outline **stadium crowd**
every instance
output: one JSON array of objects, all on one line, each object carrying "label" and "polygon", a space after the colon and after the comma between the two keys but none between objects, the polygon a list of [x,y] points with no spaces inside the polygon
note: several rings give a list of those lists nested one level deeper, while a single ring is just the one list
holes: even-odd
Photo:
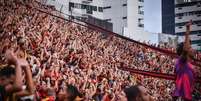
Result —
[{"label": "stadium crowd", "polygon": [[[102,33],[79,25],[69,21],[66,21],[38,11],[35,7],[47,11],[45,12],[55,13],[51,7],[44,6],[39,3],[29,0],[25,2],[22,0],[2,0],[0,3],[0,26],[0,62],[2,70],[10,66],[5,65],[7,59],[13,61],[8,57],[14,57],[16,67],[20,64],[20,65],[25,73],[21,73],[27,78],[23,78],[23,88],[26,89],[35,96],[37,100],[50,101],[58,100],[63,98],[67,88],[71,94],[69,99],[77,101],[85,100],[88,101],[125,101],[124,95],[128,97],[125,89],[133,85],[140,84],[147,88],[146,94],[153,97],[149,99],[160,101],[171,100],[171,93],[175,86],[173,81],[149,77],[137,74],[130,74],[129,72],[120,70],[119,68],[127,67],[147,71],[151,71],[161,73],[174,74],[174,69],[175,59],[157,51],[112,35]],[[21,94],[26,97],[19,97],[22,99],[26,99],[27,95],[25,94]],[[20,71],[19,68],[15,68],[15,71]],[[159,47],[166,48],[165,46],[161,46]],[[196,57],[200,59],[200,56]],[[31,72],[32,76],[29,76]],[[9,52],[8,50],[13,50]]]}]

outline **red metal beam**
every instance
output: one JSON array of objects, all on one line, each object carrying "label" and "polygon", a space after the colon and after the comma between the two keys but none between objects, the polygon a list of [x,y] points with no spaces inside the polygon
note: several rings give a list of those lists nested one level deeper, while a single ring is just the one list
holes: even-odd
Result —
[{"label": "red metal beam", "polygon": [[[129,71],[131,73],[145,75],[145,76],[149,76],[163,79],[171,80],[175,80],[176,79],[175,75],[162,73],[153,72],[140,70],[129,68],[118,68],[122,70]],[[201,78],[196,78],[195,80],[196,82],[201,84]]]}]

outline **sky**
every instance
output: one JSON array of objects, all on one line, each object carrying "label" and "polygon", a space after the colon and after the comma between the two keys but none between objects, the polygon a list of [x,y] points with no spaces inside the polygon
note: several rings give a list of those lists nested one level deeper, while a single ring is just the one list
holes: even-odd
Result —
[{"label": "sky", "polygon": [[161,17],[161,0],[144,0],[144,13],[145,13],[144,17],[145,31],[157,33],[161,33],[162,32],[161,29],[162,31],[161,24],[161,20],[162,22]]}]

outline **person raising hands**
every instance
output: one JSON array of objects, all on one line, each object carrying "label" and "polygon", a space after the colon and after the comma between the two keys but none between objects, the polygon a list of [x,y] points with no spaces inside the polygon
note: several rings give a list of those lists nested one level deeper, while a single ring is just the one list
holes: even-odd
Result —
[{"label": "person raising hands", "polygon": [[[17,99],[23,97],[21,96],[25,96],[33,94],[34,87],[32,77],[31,71],[29,65],[25,59],[21,59],[17,58],[16,54],[11,50],[7,50],[5,54],[5,57],[7,61],[8,65],[4,66],[3,69],[0,70],[0,100],[3,101],[7,100],[8,101],[15,101]],[[24,70],[26,78],[27,86],[28,89],[25,89],[23,86],[23,76],[22,74],[23,70]],[[26,91],[26,93],[20,93],[23,92]]]},{"label": "person raising hands", "polygon": [[7,65],[3,67],[4,68],[0,70],[0,100],[3,101],[8,99],[12,97],[10,96],[8,96],[13,94],[13,92],[16,92],[22,90],[22,69],[16,55],[10,50],[7,50],[5,54],[5,57],[8,63],[9,64],[15,65],[13,66],[16,68],[14,68],[10,65]]},{"label": "person raising hands", "polygon": [[192,57],[191,48],[189,35],[190,31],[190,27],[192,23],[192,21],[190,21],[190,22],[186,24],[186,30],[184,43],[179,44],[177,49],[177,53],[179,57],[176,62],[175,66],[176,80],[176,85],[175,90],[173,96],[175,100],[177,100],[179,96],[180,97],[186,101],[190,101],[192,100],[192,96],[194,80],[194,70],[192,64],[190,63],[191,55]]}]

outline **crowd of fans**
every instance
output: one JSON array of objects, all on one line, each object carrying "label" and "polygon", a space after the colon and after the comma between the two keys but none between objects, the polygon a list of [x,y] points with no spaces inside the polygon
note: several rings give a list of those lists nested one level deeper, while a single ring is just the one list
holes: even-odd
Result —
[{"label": "crowd of fans", "polygon": [[[147,71],[151,71],[161,73],[174,74],[174,69],[175,59],[172,57],[135,43],[110,35],[105,34],[76,24],[72,22],[66,21],[38,11],[34,7],[39,8],[51,13],[53,8],[43,6],[39,3],[27,0],[27,2],[23,2],[23,0],[2,0],[0,3],[0,26],[0,63],[2,68],[8,58],[4,55],[7,49],[12,49],[16,55],[16,58],[24,59],[23,61],[27,60],[29,65],[30,65],[34,83],[36,91],[28,90],[35,95],[38,100],[52,101],[51,99],[55,100],[58,94],[62,95],[65,91],[66,88],[70,88],[69,91],[78,92],[76,96],[72,97],[77,99],[77,101],[81,100],[92,101],[92,100],[99,101],[116,101],[121,99],[120,97],[125,95],[121,93],[124,89],[133,85],[140,84],[148,88],[148,93],[156,100],[160,101],[167,100],[171,100],[171,93],[174,88],[174,83],[173,81],[154,78],[136,74],[130,74],[129,72],[120,70],[119,68],[127,67]],[[28,83],[27,88],[34,88],[30,86],[32,83]],[[32,78],[29,76],[28,82]],[[25,73],[24,75],[29,75]],[[199,68],[198,72],[200,72]]]}]

